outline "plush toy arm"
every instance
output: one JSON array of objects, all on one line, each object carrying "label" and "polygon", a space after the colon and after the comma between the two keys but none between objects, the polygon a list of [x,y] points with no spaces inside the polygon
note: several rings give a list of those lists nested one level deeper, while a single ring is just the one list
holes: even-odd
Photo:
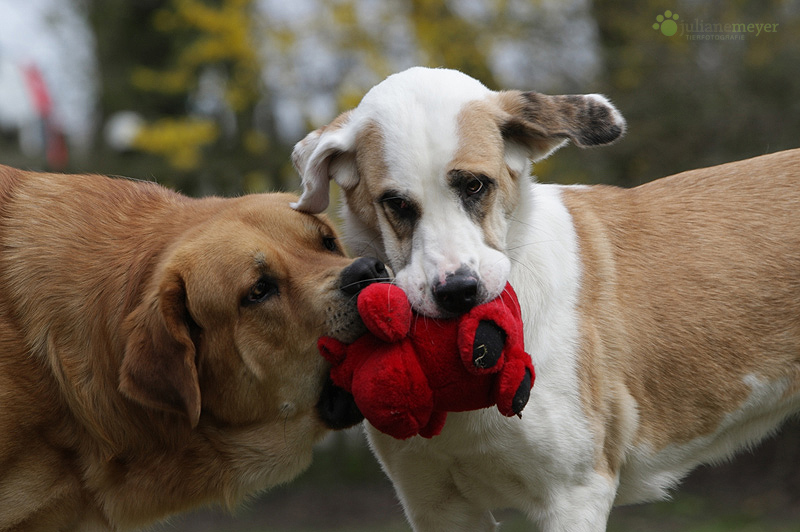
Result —
[{"label": "plush toy arm", "polygon": [[340,365],[346,357],[347,345],[331,337],[320,337],[317,345],[320,353],[326,360],[334,366]]},{"label": "plush toy arm", "polygon": [[411,306],[404,291],[392,284],[386,283],[373,283],[362,290],[359,294],[357,302],[359,313],[365,325],[372,334],[385,342],[397,342],[408,335],[412,319],[412,313]]},{"label": "plush toy arm", "polygon": [[325,358],[331,365],[330,376],[334,383],[345,390],[351,393],[352,385],[352,381],[354,368],[352,364],[346,364],[348,346],[340,341],[330,337],[321,337],[318,341],[318,350],[323,358]]}]

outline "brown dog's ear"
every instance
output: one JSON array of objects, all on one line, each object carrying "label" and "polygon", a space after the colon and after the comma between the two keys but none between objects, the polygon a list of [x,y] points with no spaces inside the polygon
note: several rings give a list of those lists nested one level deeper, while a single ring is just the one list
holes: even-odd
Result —
[{"label": "brown dog's ear", "polygon": [[302,180],[303,192],[298,202],[291,204],[294,209],[315,214],[323,212],[329,204],[329,183],[332,178],[341,186],[346,189],[353,187],[358,183],[358,175],[355,164],[354,148],[357,134],[356,127],[350,120],[350,110],[339,116],[330,124],[310,133],[293,148],[292,161]]},{"label": "brown dog's ear", "polygon": [[191,317],[186,306],[186,292],[184,282],[178,273],[170,272],[165,275],[157,290],[147,295],[145,300],[126,318],[124,328],[127,332],[127,341],[121,369],[119,389],[126,396],[148,407],[176,412],[187,415],[193,428],[197,425],[200,413],[201,400],[195,356],[196,350],[190,331]]},{"label": "brown dog's ear", "polygon": [[624,134],[626,126],[625,120],[616,108],[603,96],[598,94],[551,96],[533,92],[505,91],[498,94],[501,107],[508,113],[500,123],[501,133],[506,140],[522,146],[527,150],[529,158],[534,161],[541,160],[570,140],[580,147],[596,146],[612,143]]}]

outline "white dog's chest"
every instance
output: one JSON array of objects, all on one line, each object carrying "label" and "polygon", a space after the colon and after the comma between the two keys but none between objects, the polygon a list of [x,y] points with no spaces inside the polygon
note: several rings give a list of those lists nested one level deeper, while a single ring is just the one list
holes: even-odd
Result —
[{"label": "white dog's chest", "polygon": [[593,446],[586,419],[575,415],[576,410],[564,405],[572,400],[567,394],[553,393],[543,384],[537,388],[537,383],[522,418],[502,416],[493,408],[473,412],[451,413],[441,434],[431,439],[418,437],[405,441],[394,440],[370,427],[368,433],[372,446],[381,458],[389,474],[403,484],[414,485],[425,477],[434,473],[451,487],[446,490],[481,507],[512,507],[536,513],[546,501],[558,496],[562,483],[575,481],[577,476],[593,477]]}]

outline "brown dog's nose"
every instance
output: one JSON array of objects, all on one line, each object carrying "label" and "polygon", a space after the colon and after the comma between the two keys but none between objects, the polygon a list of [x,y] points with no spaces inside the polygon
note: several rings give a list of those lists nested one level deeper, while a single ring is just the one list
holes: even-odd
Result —
[{"label": "brown dog's nose", "polygon": [[447,276],[444,282],[438,284],[433,287],[433,295],[439,308],[449,313],[458,315],[466,313],[478,303],[478,292],[479,284],[476,275],[460,270],[455,273]]},{"label": "brown dog's nose", "polygon": [[387,282],[391,280],[388,272],[385,266],[380,260],[370,257],[361,257],[353,262],[352,264],[343,270],[340,279],[340,290],[349,295],[356,295],[364,288],[370,284],[377,282]]}]

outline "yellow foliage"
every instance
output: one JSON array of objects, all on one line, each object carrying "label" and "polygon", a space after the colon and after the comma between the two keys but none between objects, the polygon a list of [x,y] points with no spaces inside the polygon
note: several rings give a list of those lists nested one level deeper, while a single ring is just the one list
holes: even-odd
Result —
[{"label": "yellow foliage", "polygon": [[363,92],[357,88],[352,87],[350,88],[344,88],[340,90],[337,99],[337,104],[340,109],[350,109],[357,106],[363,96]]},{"label": "yellow foliage", "polygon": [[358,22],[356,10],[352,2],[338,2],[332,6],[333,22],[340,26],[356,26]]},{"label": "yellow foliage", "polygon": [[243,137],[243,144],[248,153],[255,155],[262,155],[266,153],[269,148],[269,141],[268,137],[259,131],[251,129],[246,132]]},{"label": "yellow foliage", "polygon": [[269,175],[262,171],[249,171],[243,177],[243,189],[248,193],[258,193],[266,191],[270,188],[271,180]]},{"label": "yellow foliage", "polygon": [[202,148],[216,141],[219,135],[218,127],[212,121],[188,118],[181,119],[161,119],[142,128],[134,140],[134,147],[140,150],[160,155],[166,158],[170,165],[180,170],[190,170],[195,168],[200,164]]},{"label": "yellow foliage", "polygon": [[461,70],[483,81],[489,86],[493,86],[493,77],[488,65],[483,31],[465,19],[454,14],[446,0],[410,0],[410,16],[420,47],[427,55],[426,62],[429,66],[445,66]]},{"label": "yellow foliage", "polygon": [[[215,4],[204,0],[172,0],[167,6],[156,13],[153,23],[159,31],[188,34],[194,37],[178,54],[172,67],[162,72],[147,68],[136,68],[132,75],[132,83],[141,90],[171,94],[189,93],[197,82],[200,72],[209,67],[220,68],[227,73],[225,95],[228,104],[235,113],[244,113],[258,101],[261,66],[256,47],[251,38],[251,17],[253,0],[219,0]],[[172,166],[185,171],[200,165],[203,147],[215,141],[220,133],[212,121],[187,118],[157,121],[147,126],[137,138],[136,145],[139,149],[165,157]],[[245,148],[255,154],[266,150],[265,139],[244,138]]]},{"label": "yellow foliage", "polygon": [[180,52],[173,69],[161,72],[140,68],[133,73],[133,83],[140,89],[168,93],[188,92],[196,81],[197,73],[206,66],[223,65],[231,69],[228,94],[233,100],[229,102],[238,112],[257,100],[260,67],[258,55],[250,34],[252,0],[220,0],[219,7],[215,7],[201,0],[173,0],[167,8],[159,10],[154,18],[154,26],[161,31],[168,32],[190,31],[198,36]]},{"label": "yellow foliage", "polygon": [[142,67],[138,67],[133,71],[131,79],[134,86],[141,90],[171,94],[178,94],[186,91],[192,77],[192,73],[184,69],[165,72],[158,71],[148,68]]}]

